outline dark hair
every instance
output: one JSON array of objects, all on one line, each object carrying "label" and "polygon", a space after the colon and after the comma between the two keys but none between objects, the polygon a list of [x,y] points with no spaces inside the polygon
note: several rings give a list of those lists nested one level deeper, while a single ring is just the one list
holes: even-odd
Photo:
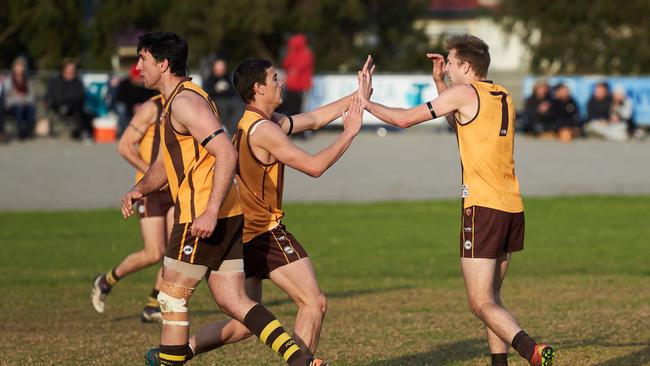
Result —
[{"label": "dark hair", "polygon": [[490,61],[489,46],[482,40],[475,36],[466,34],[450,36],[444,43],[444,47],[448,52],[455,48],[456,52],[456,55],[461,62],[468,62],[476,75],[480,77],[486,77]]},{"label": "dark hair", "polygon": [[269,61],[264,59],[249,59],[240,63],[236,68],[233,74],[233,83],[237,92],[245,103],[251,103],[254,99],[254,86],[256,82],[266,86],[266,70],[270,68],[273,64]]},{"label": "dark hair", "polygon": [[161,62],[166,59],[168,61],[171,73],[177,76],[187,76],[187,70],[188,44],[184,39],[175,33],[169,32],[151,32],[140,36],[137,48],[138,53],[142,50],[148,51],[154,58],[157,62]]}]

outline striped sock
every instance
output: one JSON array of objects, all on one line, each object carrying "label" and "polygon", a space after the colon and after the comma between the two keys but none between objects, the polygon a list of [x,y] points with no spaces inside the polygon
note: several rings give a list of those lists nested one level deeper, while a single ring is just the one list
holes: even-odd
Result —
[{"label": "striped sock", "polygon": [[115,268],[113,268],[113,269],[105,273],[100,279],[98,284],[102,292],[107,292],[111,290],[114,285],[118,282],[120,278],[115,272]]},{"label": "striped sock", "polygon": [[307,361],[307,357],[295,343],[293,339],[286,333],[281,324],[272,313],[271,313],[263,306],[257,303],[246,315],[244,321],[244,325],[264,343],[274,351],[281,355],[288,364],[292,366],[305,366]]},{"label": "striped sock", "polygon": [[148,298],[148,300],[146,304],[146,307],[151,307],[155,308],[159,307],[159,303],[157,299],[157,298],[159,291],[155,289],[154,288]]},{"label": "striped sock", "polygon": [[160,344],[160,365],[165,366],[183,366],[186,360],[187,349],[189,346],[189,344],[179,345],[164,345]]}]

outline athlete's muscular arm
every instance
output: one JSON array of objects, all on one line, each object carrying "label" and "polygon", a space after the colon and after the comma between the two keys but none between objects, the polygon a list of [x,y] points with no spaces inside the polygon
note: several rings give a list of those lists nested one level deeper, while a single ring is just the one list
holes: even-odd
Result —
[{"label": "athlete's muscular arm", "polygon": [[[388,107],[362,98],[362,104],[366,105],[366,110],[386,123],[403,128],[407,128],[425,121],[432,119],[432,115],[427,105],[423,104],[409,109]],[[437,116],[442,116],[458,110],[466,108],[470,103],[476,103],[476,95],[473,89],[467,85],[457,85],[444,89],[431,103],[434,111]],[[364,88],[368,81],[360,75],[359,80],[360,89]]]},{"label": "athlete's muscular arm", "polygon": [[[435,54],[427,53],[427,57],[432,61],[432,74],[433,80],[439,95],[448,88],[448,86],[444,79],[445,72],[444,67],[445,61],[444,56],[439,54]],[[456,125],[453,112],[445,115],[445,119],[450,126],[455,129]]]},{"label": "athlete's muscular arm", "polygon": [[140,155],[137,146],[143,138],[146,131],[156,120],[158,110],[154,102],[148,101],[140,106],[122,135],[118,144],[118,152],[134,167],[144,174],[149,168],[149,164],[144,161]]},{"label": "athlete's muscular arm", "polygon": [[124,218],[127,218],[133,214],[133,203],[134,203],[150,193],[159,190],[167,184],[168,180],[164,165],[162,154],[162,149],[160,149],[155,160],[150,166],[141,180],[128,192],[124,195],[121,201],[121,208]]},{"label": "athlete's muscular arm", "polygon": [[[288,117],[280,114],[275,114],[278,119],[283,130],[288,133],[290,129],[292,133],[301,132],[307,130],[317,130],[327,125],[342,115],[342,114],[349,106],[353,96],[357,94],[355,90],[353,93],[326,105],[320,107],[312,111],[299,114],[292,116],[293,124],[293,129]],[[372,74],[374,67],[371,56],[368,57],[362,69],[365,72]],[[370,98],[371,90],[367,90],[369,91],[365,94],[366,98]]]},{"label": "athlete's muscular arm", "polygon": [[[212,234],[217,224],[218,212],[233,182],[237,160],[237,152],[225,133],[221,133],[209,141],[205,146],[208,152],[217,157],[214,167],[214,175],[212,188],[205,211],[195,219],[192,225],[192,234],[198,237],[205,238]],[[223,127],[220,121],[203,98],[190,92],[183,92],[175,98],[172,110],[172,120],[181,125],[200,143],[216,131]]]},{"label": "athlete's muscular arm", "polygon": [[332,144],[314,155],[311,155],[298,147],[291,142],[284,131],[275,124],[271,123],[261,123],[252,136],[251,134],[251,144],[255,147],[261,148],[269,152],[274,158],[287,165],[312,177],[319,177],[331,166],[339,159],[348,148],[359,131],[361,126],[363,111],[359,98],[355,96],[352,98],[350,106],[347,112],[343,114],[343,118],[344,130],[335,140]]}]

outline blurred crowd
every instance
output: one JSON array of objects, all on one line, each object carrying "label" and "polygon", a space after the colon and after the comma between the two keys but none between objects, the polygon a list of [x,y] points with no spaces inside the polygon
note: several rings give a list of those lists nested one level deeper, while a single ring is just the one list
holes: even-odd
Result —
[{"label": "blurred crowd", "polygon": [[[93,105],[98,97],[89,93],[88,86],[84,87],[77,69],[77,62],[73,59],[63,59],[60,71],[37,84],[33,79],[27,58],[19,57],[13,61],[10,72],[5,75],[0,74],[0,143],[6,143],[12,140],[24,141],[36,137],[54,137],[67,136],[90,145],[98,136],[92,124],[101,115]],[[311,88],[314,68],[314,60],[305,35],[297,34],[288,39],[285,56],[281,62],[286,82],[285,103],[279,108],[283,113],[296,114],[301,112],[304,104],[304,95]],[[132,64],[126,76],[113,75],[109,78],[107,92],[101,93],[99,104],[107,107],[110,118],[116,119],[115,137],[119,137],[129,123],[140,104],[157,93],[144,87],[143,82],[136,64]],[[227,63],[223,57],[217,56],[212,60],[209,72],[202,79],[202,86],[210,96],[217,106],[223,123],[230,135],[234,132],[237,123],[244,110],[244,105],[234,88]]]},{"label": "blurred crowd", "polygon": [[[27,59],[19,57],[13,61],[10,72],[0,76],[0,144],[15,139],[21,141],[39,136],[66,136],[90,144],[97,136],[92,122],[99,116],[95,108],[89,108],[88,92],[78,74],[76,60],[64,59],[60,70],[45,82],[46,87],[38,88],[31,75]],[[595,136],[613,141],[624,141],[643,138],[646,132],[635,123],[633,102],[622,86],[611,87],[605,80],[595,85],[585,111],[581,111],[568,86],[560,83],[551,86],[547,80],[540,79],[533,86],[531,95],[526,99],[523,112],[518,114],[518,131],[545,139],[557,139],[566,143],[580,137]],[[300,113],[303,108],[306,94],[311,89],[314,69],[314,58],[305,35],[297,34],[290,37],[287,42],[285,55],[282,60],[282,75],[285,82],[284,102],[278,111],[290,115]],[[117,121],[115,129],[115,137],[119,137],[129,123],[140,104],[156,93],[144,87],[139,71],[133,63],[126,76],[113,76],[109,78],[107,93],[102,94],[100,104],[105,105]],[[233,133],[245,107],[234,89],[226,60],[216,55],[212,60],[207,74],[202,79],[202,86],[217,105],[222,121],[229,134]],[[310,135],[301,135],[304,139]]]},{"label": "blurred crowd", "polygon": [[[626,141],[630,139],[642,139],[646,133],[635,123],[632,99],[628,97],[626,90],[619,85],[612,90],[608,83],[603,81],[596,84],[587,104],[586,113],[581,115],[579,108],[567,85],[560,83],[552,86],[545,80],[541,79],[534,84],[532,94],[526,99],[523,114],[520,119],[520,131],[546,139],[558,139],[566,143],[577,137],[595,136],[612,141]],[[586,114],[586,118],[581,117]]]}]

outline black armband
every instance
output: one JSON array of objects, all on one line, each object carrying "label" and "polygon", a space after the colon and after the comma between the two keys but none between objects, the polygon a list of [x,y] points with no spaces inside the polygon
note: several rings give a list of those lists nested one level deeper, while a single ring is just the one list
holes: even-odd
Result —
[{"label": "black armband", "polygon": [[291,135],[293,128],[293,120],[292,116],[287,116],[290,123],[289,130],[287,133],[287,135]]},{"label": "black armband", "polygon": [[215,137],[224,132],[224,128],[220,128],[204,139],[201,143],[202,146],[204,147]]},{"label": "black armband", "polygon": [[431,114],[433,119],[436,119],[438,117],[435,112],[430,101],[429,100],[426,104]]}]

